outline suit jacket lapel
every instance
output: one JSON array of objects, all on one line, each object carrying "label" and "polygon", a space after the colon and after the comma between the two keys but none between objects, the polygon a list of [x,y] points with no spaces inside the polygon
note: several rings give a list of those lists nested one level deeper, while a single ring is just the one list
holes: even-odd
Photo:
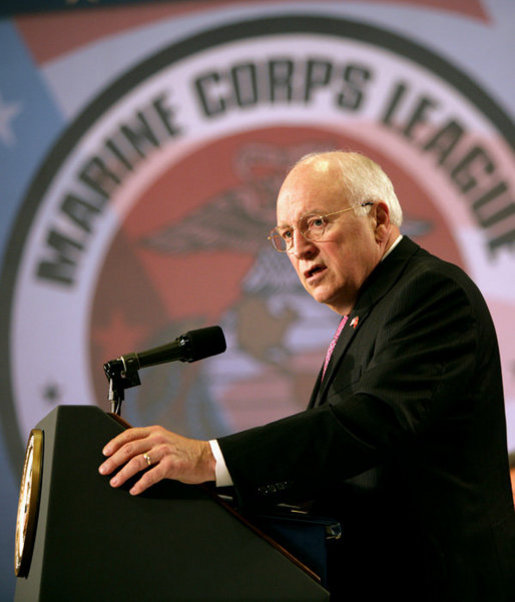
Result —
[{"label": "suit jacket lapel", "polygon": [[327,388],[341,360],[352,341],[358,329],[360,324],[366,317],[368,311],[353,310],[349,315],[349,317],[339,337],[326,371],[325,377],[321,381],[321,372],[319,376],[316,399],[314,401],[314,405],[318,405],[325,394]]},{"label": "suit jacket lapel", "polygon": [[322,377],[323,367],[322,367],[319,372],[318,376],[312,391],[309,403],[308,404],[307,409],[313,408],[316,405],[318,405],[319,396]]}]

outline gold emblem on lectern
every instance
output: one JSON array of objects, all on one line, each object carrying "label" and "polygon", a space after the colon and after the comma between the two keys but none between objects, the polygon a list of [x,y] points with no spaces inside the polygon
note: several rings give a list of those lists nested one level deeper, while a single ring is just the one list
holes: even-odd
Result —
[{"label": "gold emblem on lectern", "polygon": [[19,498],[17,514],[15,542],[15,573],[17,577],[26,577],[28,573],[34,544],[39,503],[41,483],[43,458],[43,431],[39,429],[33,429],[30,433],[26,449]]}]

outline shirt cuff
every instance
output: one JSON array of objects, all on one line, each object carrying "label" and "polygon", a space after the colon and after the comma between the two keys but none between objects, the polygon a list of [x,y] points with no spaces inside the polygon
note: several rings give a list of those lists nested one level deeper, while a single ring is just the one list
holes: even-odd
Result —
[{"label": "shirt cuff", "polygon": [[221,450],[217,440],[209,440],[210,447],[212,452],[215,459],[215,469],[216,487],[225,487],[232,486],[233,482],[230,474],[227,467]]}]

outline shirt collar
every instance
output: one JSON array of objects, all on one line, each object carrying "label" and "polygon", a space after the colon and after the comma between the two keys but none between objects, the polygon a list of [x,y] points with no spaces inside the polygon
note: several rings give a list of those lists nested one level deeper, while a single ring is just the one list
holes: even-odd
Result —
[{"label": "shirt collar", "polygon": [[386,252],[381,259],[382,262],[391,252],[392,252],[395,247],[399,244],[403,237],[403,235],[399,235],[392,245],[390,247]]}]

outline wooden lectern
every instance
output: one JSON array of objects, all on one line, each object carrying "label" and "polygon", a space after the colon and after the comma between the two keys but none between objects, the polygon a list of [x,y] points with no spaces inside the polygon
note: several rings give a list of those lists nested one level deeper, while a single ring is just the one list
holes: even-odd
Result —
[{"label": "wooden lectern", "polygon": [[[160,483],[141,495],[133,497],[128,492],[130,484],[118,489],[111,488],[107,479],[97,472],[103,458],[101,451],[104,444],[124,428],[112,417],[94,406],[59,406],[40,422],[35,429],[43,440],[41,457],[33,455],[26,469],[35,472],[41,470],[40,490],[26,488],[33,501],[22,506],[21,515],[32,511],[34,522],[27,537],[33,533],[33,541],[25,541],[23,575],[17,578],[15,602],[48,601],[116,601],[158,602],[162,601],[277,602],[288,600],[297,602],[329,600],[329,593],[305,571],[216,500],[206,488],[169,481]],[[34,549],[27,560],[31,542]]]}]

